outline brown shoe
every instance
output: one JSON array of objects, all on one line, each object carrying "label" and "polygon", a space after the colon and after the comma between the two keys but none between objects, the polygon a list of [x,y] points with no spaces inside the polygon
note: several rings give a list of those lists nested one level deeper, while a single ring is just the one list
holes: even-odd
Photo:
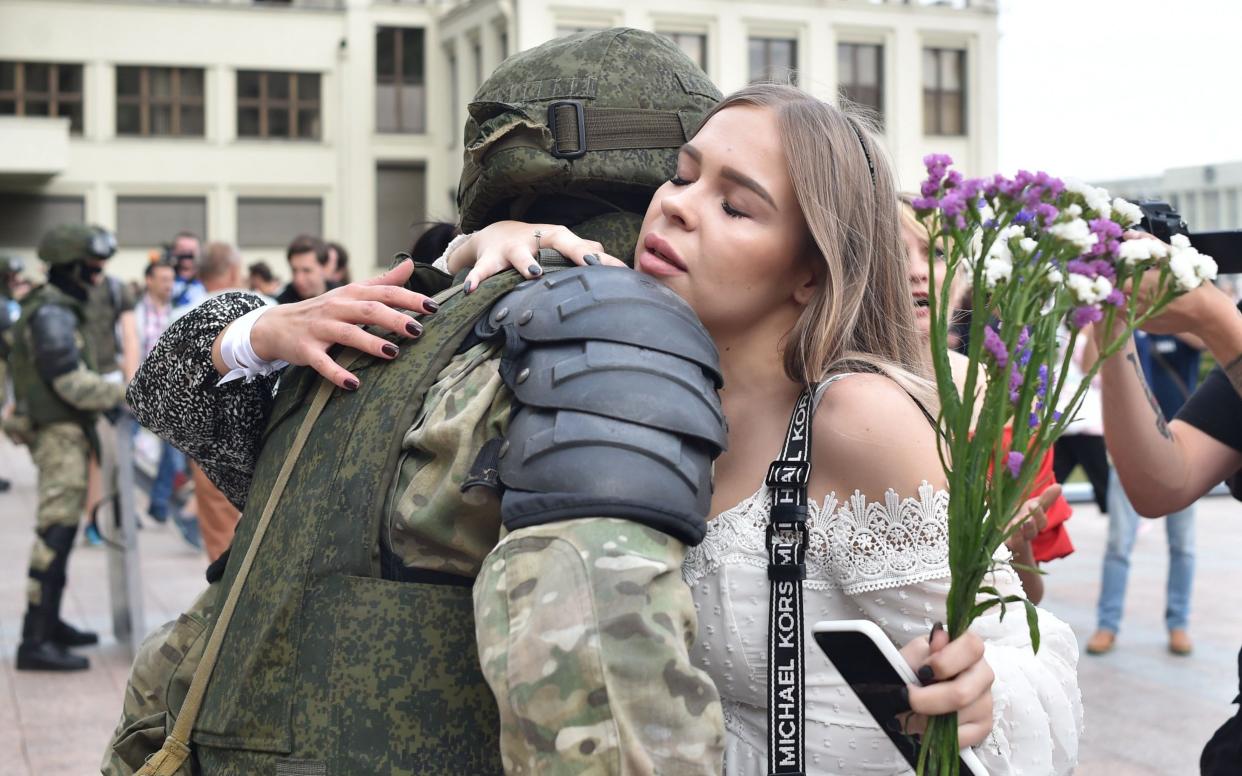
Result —
[{"label": "brown shoe", "polygon": [[1102,655],[1109,652],[1114,648],[1116,636],[1114,632],[1102,629],[1095,632],[1090,638],[1087,643],[1086,648],[1087,653],[1093,655]]},{"label": "brown shoe", "polygon": [[1173,654],[1180,656],[1186,656],[1191,654],[1193,650],[1192,642],[1186,630],[1182,629],[1174,629],[1169,632],[1168,650]]}]

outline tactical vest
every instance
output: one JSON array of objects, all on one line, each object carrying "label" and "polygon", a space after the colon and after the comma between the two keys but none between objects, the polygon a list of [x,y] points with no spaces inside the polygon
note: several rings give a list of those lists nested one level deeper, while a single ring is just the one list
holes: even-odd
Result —
[{"label": "tactical vest", "polygon": [[[333,391],[298,458],[243,587],[190,741],[203,773],[215,776],[250,774],[417,774],[421,776],[503,773],[499,755],[499,720],[495,700],[479,669],[470,580],[438,584],[384,579],[379,540],[399,467],[402,437],[418,416],[426,392],[472,331],[475,321],[523,278],[511,271],[489,279],[470,295],[459,293],[446,298],[437,314],[423,318],[424,332],[417,341],[401,340],[401,354],[392,361],[361,355],[349,368],[362,383],[356,392]],[[282,379],[242,519],[233,540],[221,599],[234,583],[255,532],[258,514],[266,503],[321,379],[305,368],[288,371]],[[638,214],[618,212],[573,227],[583,238],[634,245],[642,221]],[[452,281],[442,272],[420,265],[409,286],[427,295],[445,290]],[[553,271],[560,255],[546,249],[539,258]]]},{"label": "tactical vest", "polygon": [[75,423],[88,430],[93,429],[98,413],[78,409],[61,399],[50,383],[41,377],[36,366],[33,345],[29,325],[35,312],[44,305],[59,305],[72,311],[78,323],[75,335],[81,359],[88,369],[94,369],[94,360],[83,334],[83,308],[81,303],[50,284],[44,284],[31,292],[21,301],[21,314],[11,333],[12,351],[9,357],[15,392],[15,413],[28,418],[36,428],[54,423]]}]

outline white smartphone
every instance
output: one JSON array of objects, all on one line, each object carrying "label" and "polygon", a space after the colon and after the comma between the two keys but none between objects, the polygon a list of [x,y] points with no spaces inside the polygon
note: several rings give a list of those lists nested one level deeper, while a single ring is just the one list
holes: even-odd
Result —
[{"label": "white smartphone", "polygon": [[[896,716],[909,708],[902,708],[898,688],[907,684],[920,685],[919,680],[893,643],[875,623],[865,620],[820,621],[812,628],[816,642],[909,764],[912,770],[917,768],[919,750],[917,740],[902,732]],[[988,772],[970,747],[960,752],[961,772],[973,776],[988,776]]]}]

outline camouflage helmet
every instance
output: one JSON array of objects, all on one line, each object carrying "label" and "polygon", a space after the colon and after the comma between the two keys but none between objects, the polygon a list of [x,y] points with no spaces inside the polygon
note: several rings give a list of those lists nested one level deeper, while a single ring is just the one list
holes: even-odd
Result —
[{"label": "camouflage helmet", "polygon": [[496,220],[509,218],[574,224],[607,213],[644,213],[654,191],[674,173],[677,151],[721,97],[719,90],[677,46],[661,35],[626,27],[562,37],[507,58],[482,85],[468,108],[464,161],[457,199],[462,230],[470,232]]},{"label": "camouflage helmet", "polygon": [[115,253],[117,246],[115,235],[101,227],[75,223],[66,223],[54,227],[43,235],[38,248],[38,257],[50,265],[67,264],[85,258],[108,259]]}]

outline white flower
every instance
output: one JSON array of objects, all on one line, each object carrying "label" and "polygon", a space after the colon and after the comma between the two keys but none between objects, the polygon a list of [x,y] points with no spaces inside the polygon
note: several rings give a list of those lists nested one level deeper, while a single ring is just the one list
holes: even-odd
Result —
[{"label": "white flower", "polygon": [[1067,214],[1074,218],[1080,217],[1082,215],[1083,211],[1081,207],[1075,203],[1068,206],[1065,211]]},{"label": "white flower", "polygon": [[1173,234],[1170,240],[1170,244],[1173,248],[1182,249],[1186,249],[1191,247],[1189,239],[1185,234]]},{"label": "white flower", "polygon": [[1183,235],[1174,235],[1170,242],[1173,246],[1169,261],[1169,267],[1174,279],[1176,289],[1181,292],[1193,290],[1206,281],[1216,280],[1217,272],[1216,262],[1209,256],[1200,253],[1189,244],[1189,240]]},{"label": "white flower", "polygon": [[1098,277],[1093,279],[1081,274],[1071,272],[1064,283],[1078,304],[1087,305],[1095,304],[1105,299],[1113,290],[1112,284],[1106,277]]},{"label": "white flower", "polygon": [[1101,217],[1111,218],[1111,206],[1107,190],[1089,185],[1077,179],[1070,178],[1063,180],[1067,190],[1082,196],[1086,203],[1087,208]]},{"label": "white flower", "polygon": [[981,223],[986,223],[995,218],[994,212],[990,205],[985,202],[983,206],[978,208],[979,219]]},{"label": "white flower", "polygon": [[1072,243],[1082,252],[1088,251],[1098,240],[1097,235],[1091,232],[1087,222],[1079,217],[1070,221],[1053,224],[1047,231],[1059,238]]},{"label": "white flower", "polygon": [[1028,254],[1033,254],[1036,250],[1038,245],[1037,241],[1029,237],[1023,237],[1019,242],[1019,248]]},{"label": "white flower", "polygon": [[1062,284],[1063,280],[1062,273],[1055,267],[1049,270],[1046,276],[1046,280],[1050,286],[1054,287],[1054,288]]},{"label": "white flower", "polygon": [[1163,259],[1168,256],[1169,249],[1165,244],[1155,240],[1145,239],[1131,239],[1121,243],[1118,252],[1119,260],[1127,265],[1132,266],[1142,262]]},{"label": "white flower", "polygon": [[1117,222],[1123,226],[1128,227],[1139,223],[1142,219],[1143,215],[1140,207],[1122,198],[1118,197],[1113,199],[1112,204],[1113,213]]},{"label": "white flower", "polygon": [[1008,257],[990,255],[984,261],[984,275],[986,287],[990,290],[994,290],[999,283],[1007,282],[1012,276],[1013,265]]}]

